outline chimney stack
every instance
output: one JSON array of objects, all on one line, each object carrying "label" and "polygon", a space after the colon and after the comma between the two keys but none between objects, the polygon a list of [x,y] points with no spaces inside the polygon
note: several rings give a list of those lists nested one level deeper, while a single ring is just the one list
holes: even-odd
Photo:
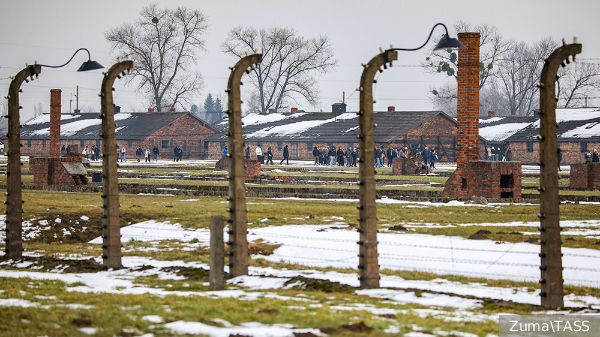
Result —
[{"label": "chimney stack", "polygon": [[395,112],[395,106],[388,106],[388,112]]},{"label": "chimney stack", "polygon": [[298,112],[298,108],[291,108],[291,112],[293,113],[297,113]]},{"label": "chimney stack", "polygon": [[60,157],[60,138],[61,116],[61,89],[51,89],[50,116],[50,156],[55,157]]},{"label": "chimney stack", "polygon": [[495,115],[495,111],[488,111],[488,117],[494,117]]}]

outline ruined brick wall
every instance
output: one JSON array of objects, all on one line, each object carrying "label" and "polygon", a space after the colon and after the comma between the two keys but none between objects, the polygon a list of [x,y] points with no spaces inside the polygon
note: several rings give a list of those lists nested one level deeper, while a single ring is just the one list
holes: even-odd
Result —
[{"label": "ruined brick wall", "polygon": [[392,162],[392,175],[413,175],[426,174],[429,172],[427,167],[422,168],[417,166],[411,159],[403,158],[395,158]]},{"label": "ruined brick wall", "polygon": [[468,173],[466,177],[467,190],[466,197],[474,196],[482,196],[488,198],[514,198],[521,199],[522,175],[521,163],[517,162],[501,162],[479,161],[472,161],[467,165],[468,169]]},{"label": "ruined brick wall", "polygon": [[81,163],[81,156],[75,156],[71,157],[30,157],[29,162],[30,162],[29,171],[34,177],[34,186],[59,185],[87,185],[87,180],[85,177],[83,182],[80,177],[73,176],[69,175],[65,168],[62,165],[63,162],[70,162]]},{"label": "ruined brick wall", "polygon": [[[246,177],[247,180],[260,180],[261,174],[261,165],[258,160],[250,159],[251,160],[245,159],[244,161]],[[229,170],[229,157],[222,155],[215,165],[215,170]]]},{"label": "ruined brick wall", "polygon": [[593,189],[600,189],[600,163],[579,163],[571,165],[570,176],[570,188]]}]

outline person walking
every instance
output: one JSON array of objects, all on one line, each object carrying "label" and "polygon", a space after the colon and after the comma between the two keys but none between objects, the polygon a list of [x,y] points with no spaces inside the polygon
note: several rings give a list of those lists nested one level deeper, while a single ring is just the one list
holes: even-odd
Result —
[{"label": "person walking", "polygon": [[388,149],[386,151],[387,162],[387,166],[390,167],[392,166],[393,155],[393,151],[395,151],[390,147],[392,146],[388,146]]},{"label": "person walking", "polygon": [[588,163],[592,162],[592,155],[589,149],[588,148],[584,154],[584,158],[586,163]]},{"label": "person walking", "polygon": [[145,162],[148,163],[151,161],[150,156],[150,150],[148,146],[145,152]]},{"label": "person walking", "polygon": [[121,150],[121,162],[125,162],[126,160],[126,151],[125,147],[122,147]]},{"label": "person walking", "polygon": [[88,152],[87,146],[83,149],[82,154],[83,158],[88,159],[87,154],[87,150]]},{"label": "person walking", "polygon": [[179,148],[178,155],[178,161],[182,161],[183,153],[184,152],[182,148]]},{"label": "person walking", "polygon": [[262,166],[263,162],[263,155],[262,150],[260,145],[258,145],[255,151],[255,152],[257,159],[261,164]]},{"label": "person walking", "polygon": [[437,155],[434,148],[431,148],[431,150],[429,156],[430,168],[434,169],[435,167],[435,163],[437,160]]},{"label": "person walking", "polygon": [[351,156],[352,152],[350,147],[349,146],[345,152],[346,162],[346,166],[349,167],[352,165],[352,160]]},{"label": "person walking", "polygon": [[222,155],[225,156],[228,154],[228,147],[226,144],[224,148],[222,151]]},{"label": "person walking", "polygon": [[357,158],[358,154],[357,149],[353,148],[352,149],[351,155],[352,159],[352,163],[351,166],[353,167],[357,167]]},{"label": "person walking", "polygon": [[63,156],[66,152],[66,149],[64,143],[61,148],[61,153]]},{"label": "person walking", "polygon": [[341,147],[339,147],[336,153],[337,158],[337,162],[338,166],[344,166],[344,152]]},{"label": "person walking", "polygon": [[250,159],[250,147],[249,144],[246,148],[245,153],[245,157],[246,159]]},{"label": "person walking", "polygon": [[506,161],[512,161],[512,151],[510,147],[509,147],[506,152],[505,155]]},{"label": "person walking", "polygon": [[425,149],[420,153],[423,161],[425,165],[425,166],[429,166],[428,165],[429,154],[428,147],[425,147]]},{"label": "person walking", "polygon": [[594,151],[592,155],[592,162],[600,162],[598,153],[597,149],[594,149]]},{"label": "person walking", "polygon": [[327,155],[327,149],[328,148],[324,147],[319,151],[319,161],[320,165],[324,165],[327,163],[325,163]]},{"label": "person walking", "polygon": [[377,148],[375,150],[375,167],[382,167],[383,165],[381,163],[382,150]]},{"label": "person walking", "polygon": [[137,161],[140,162],[141,158],[142,154],[143,156],[143,151],[139,145],[136,150]]},{"label": "person walking", "polygon": [[285,161],[286,161],[286,165],[289,165],[289,154],[288,145],[285,145],[283,151],[283,158],[280,163],[280,165]]},{"label": "person walking", "polygon": [[334,166],[335,165],[336,151],[335,146],[332,146],[330,149],[328,154],[329,158],[329,164],[330,166]]},{"label": "person walking", "polygon": [[274,165],[273,160],[273,153],[271,147],[268,147],[268,149],[266,153],[267,158],[266,165],[270,164],[269,163],[270,161],[271,165]]},{"label": "person walking", "polygon": [[314,166],[318,166],[320,162],[319,159],[319,153],[320,153],[317,147],[315,146],[313,149],[314,165]]},{"label": "person walking", "polygon": [[156,146],[154,146],[152,151],[153,153],[153,158],[156,163],[158,161],[159,153],[159,148]]},{"label": "person walking", "polygon": [[558,167],[558,171],[561,171],[561,167],[559,166],[561,166],[562,158],[562,153],[560,148],[557,148],[557,157]]},{"label": "person walking", "polygon": [[67,145],[66,149],[66,153],[67,153],[71,151],[70,149],[70,145]]},{"label": "person walking", "polygon": [[176,145],[173,150],[173,162],[177,162],[178,158],[179,150],[178,146]]}]

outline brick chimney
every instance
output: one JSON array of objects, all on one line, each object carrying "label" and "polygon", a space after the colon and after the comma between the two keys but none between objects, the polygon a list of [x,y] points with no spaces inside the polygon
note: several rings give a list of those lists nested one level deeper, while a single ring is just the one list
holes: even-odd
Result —
[{"label": "brick chimney", "polygon": [[297,113],[298,112],[298,108],[291,108],[291,112],[293,113]]},{"label": "brick chimney", "polygon": [[395,112],[395,106],[388,106],[388,112]]},{"label": "brick chimney", "polygon": [[490,118],[495,116],[495,111],[488,111],[488,117],[490,117]]},{"label": "brick chimney", "polygon": [[153,108],[148,108],[148,112],[150,113],[155,112],[155,109]]},{"label": "brick chimney", "polygon": [[50,106],[50,156],[55,157],[60,157],[60,139],[61,117],[61,89],[51,89]]},{"label": "brick chimney", "polygon": [[458,49],[458,76],[457,81],[458,85],[457,102],[457,172],[459,177],[462,177],[461,170],[472,160],[478,160],[479,142],[479,75],[480,33],[476,32],[458,33],[458,39],[464,44],[466,48]]}]

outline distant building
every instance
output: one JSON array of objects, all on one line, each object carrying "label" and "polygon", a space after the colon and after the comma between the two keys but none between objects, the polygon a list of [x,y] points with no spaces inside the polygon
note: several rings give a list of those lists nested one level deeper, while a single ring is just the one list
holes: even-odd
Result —
[{"label": "distant building", "polygon": [[[138,145],[143,149],[159,146],[161,158],[172,158],[174,146],[177,146],[182,149],[184,158],[205,158],[208,150],[204,140],[216,132],[211,126],[191,113],[185,112],[165,112],[159,113],[151,112],[145,113],[119,113],[115,114],[117,146],[126,148],[128,158],[133,158]],[[78,145],[80,151],[87,145],[89,149],[94,144],[101,148],[101,120],[96,113],[82,113],[78,114],[61,114],[61,122],[60,143],[66,147],[72,144]],[[49,154],[50,115],[42,115],[25,123],[21,131],[21,154],[25,156],[43,156]]]},{"label": "distant building", "polygon": [[[334,146],[345,150],[349,147],[359,147],[358,134],[358,125],[359,117],[356,112],[338,113],[298,113],[249,114],[243,118],[244,143],[251,147],[252,158],[259,144],[265,152],[270,146],[275,158],[281,158],[284,146],[288,145],[291,159],[312,160],[312,151],[315,146],[321,149],[326,146]],[[420,150],[427,146],[435,148],[441,161],[456,161],[456,121],[441,111],[387,111],[385,112],[375,112],[374,116],[377,126],[375,130],[375,142],[377,147],[407,147],[414,151]],[[204,140],[208,143],[209,158],[220,158],[222,150],[227,143],[228,122],[226,119],[212,125],[218,132]]]},{"label": "distant building", "polygon": [[[540,122],[538,116],[531,117],[495,117],[480,119],[480,136],[485,139],[486,146],[499,146],[504,154],[510,147],[514,161],[520,161],[525,164],[537,164],[539,160],[539,143],[538,139]],[[558,144],[563,155],[562,164],[580,163],[585,161],[583,154],[588,148],[592,151],[596,149],[600,150],[600,108],[577,108],[573,109],[556,109],[556,119],[558,124],[557,135]]]}]

